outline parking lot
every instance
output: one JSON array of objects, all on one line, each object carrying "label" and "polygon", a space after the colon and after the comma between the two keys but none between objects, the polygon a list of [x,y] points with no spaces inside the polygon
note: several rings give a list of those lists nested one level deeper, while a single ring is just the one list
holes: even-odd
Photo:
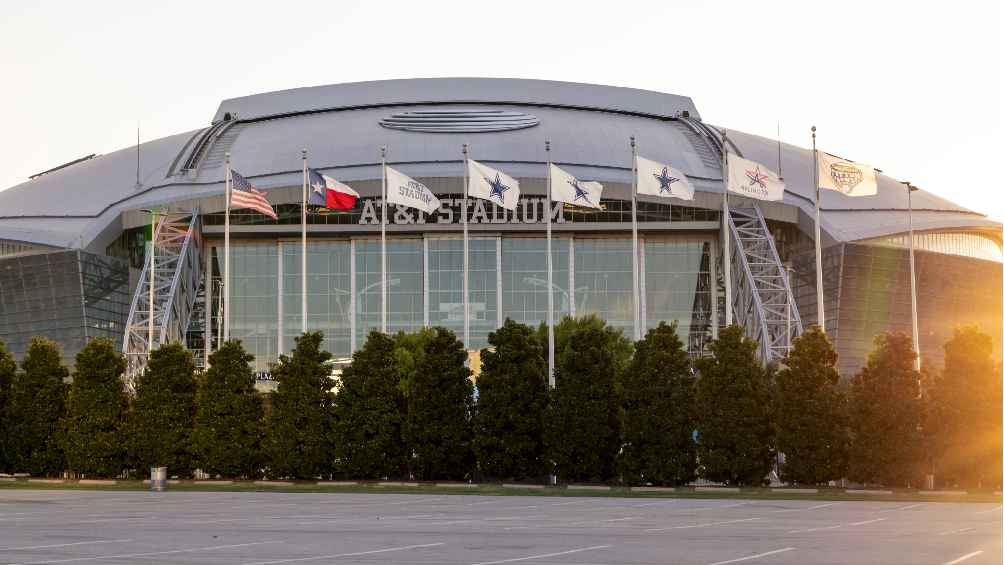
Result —
[{"label": "parking lot", "polygon": [[166,563],[268,565],[304,563],[366,563],[491,565],[504,563],[561,564],[683,564],[774,563],[977,564],[1001,562],[1001,508],[999,504],[919,502],[781,501],[714,499],[373,494],[78,491],[0,490],[0,564],[102,563]]}]

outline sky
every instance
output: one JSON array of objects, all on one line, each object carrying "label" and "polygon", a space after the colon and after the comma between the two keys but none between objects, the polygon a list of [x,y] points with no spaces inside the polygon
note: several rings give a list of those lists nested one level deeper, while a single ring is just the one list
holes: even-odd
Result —
[{"label": "sky", "polygon": [[458,1],[194,2],[131,2],[11,2],[0,7],[0,167],[0,190],[22,182],[30,175],[92,153],[108,153],[135,143],[137,123],[144,141],[207,126],[221,99],[268,91],[353,81],[419,77],[480,76],[552,79],[648,89],[693,97],[704,121],[755,134],[779,138],[802,147],[811,145],[809,127],[816,125],[820,149],[861,162],[999,220],[1004,218],[1004,175],[995,172],[1002,165],[1002,12],[997,0],[940,2],[672,1]]}]

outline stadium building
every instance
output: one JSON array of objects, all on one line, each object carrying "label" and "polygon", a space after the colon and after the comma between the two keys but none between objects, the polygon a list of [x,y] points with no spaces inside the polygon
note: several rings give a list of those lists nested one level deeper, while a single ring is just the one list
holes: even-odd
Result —
[{"label": "stadium building", "polygon": [[[264,374],[301,332],[301,150],[306,148],[310,166],[351,186],[362,195],[353,211],[311,210],[308,215],[308,328],[324,330],[327,348],[337,357],[348,357],[380,323],[380,146],[387,147],[387,163],[431,187],[443,204],[433,215],[388,206],[388,329],[393,332],[440,324],[461,333],[463,324],[461,215],[464,143],[470,145],[471,157],[518,178],[523,195],[512,213],[483,200],[470,200],[470,350],[477,350],[506,317],[535,325],[546,319],[545,238],[545,140],[551,141],[550,159],[579,178],[605,185],[601,211],[552,205],[555,309],[558,315],[595,313],[631,336],[637,299],[643,328],[674,321],[693,355],[702,355],[725,318],[723,260],[732,265],[734,318],[759,342],[765,360],[782,357],[793,335],[816,321],[812,151],[736,131],[727,132],[728,149],[779,171],[788,187],[781,203],[730,197],[731,211],[722,230],[722,130],[705,122],[689,97],[626,88],[532,80],[466,78],[395,80],[302,88],[224,100],[207,127],[151,141],[106,155],[92,155],[45,172],[0,193],[0,336],[19,358],[34,334],[59,341],[68,362],[90,337],[109,336],[122,346],[134,370],[145,362],[152,309],[145,235],[153,209],[161,219],[154,234],[153,344],[184,340],[201,364],[220,338],[221,308],[229,308],[231,332],[255,355],[256,369]],[[826,327],[838,347],[841,371],[848,376],[862,365],[874,335],[887,330],[911,331],[907,187],[880,174],[878,196],[853,198],[825,190],[821,199]],[[1002,240],[1000,223],[922,190],[912,194],[921,349],[924,358],[940,365],[942,346],[957,323],[978,323],[995,338],[995,356],[1001,352]],[[638,198],[640,293],[632,292],[631,136],[641,155],[682,169],[697,191],[693,201]],[[231,213],[231,305],[222,305],[225,155],[230,153],[233,168],[269,195],[279,220],[243,209]],[[730,238],[731,257],[722,257],[723,232]]]}]

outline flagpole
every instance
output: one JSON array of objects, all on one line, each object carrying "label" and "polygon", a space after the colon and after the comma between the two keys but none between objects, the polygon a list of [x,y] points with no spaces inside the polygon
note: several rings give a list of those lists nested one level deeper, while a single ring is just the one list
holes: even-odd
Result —
[{"label": "flagpole", "polygon": [[468,230],[468,221],[467,217],[469,185],[468,164],[469,147],[467,143],[463,144],[464,166],[464,178],[463,197],[461,214],[463,229],[463,285],[462,283],[464,316],[463,325],[463,338],[465,350],[469,347],[469,257]]},{"label": "flagpole", "polygon": [[307,333],[307,202],[308,198],[307,181],[307,150],[302,148],[302,202],[301,221],[302,225],[301,244],[301,307],[302,333]]},{"label": "flagpole", "polygon": [[381,146],[382,199],[381,230],[381,333],[387,333],[387,270],[386,247],[387,202],[386,154],[386,146]]},{"label": "flagpole", "polygon": [[553,306],[553,280],[551,211],[552,207],[550,142],[548,139],[545,143],[545,149],[547,156],[547,179],[545,212],[546,220],[546,258],[547,280],[547,315],[546,319],[548,332],[548,386],[553,389],[555,385],[555,351]]},{"label": "flagpole", "polygon": [[732,283],[729,223],[728,188],[729,174],[728,163],[727,130],[723,130],[722,147],[723,204],[722,217],[723,261],[723,267],[725,282],[725,326],[731,326],[733,321],[732,298]]},{"label": "flagpole", "polygon": [[914,244],[914,233],[912,211],[912,192],[917,189],[908,182],[903,183],[907,186],[908,201],[909,243],[910,277],[911,283],[911,313],[913,348],[916,355],[914,365],[916,370],[920,372],[921,364],[919,341],[918,310],[917,304]]},{"label": "flagpole", "polygon": [[633,320],[634,340],[637,341],[641,339],[641,332],[639,324],[640,312],[640,292],[638,259],[639,251],[638,247],[637,218],[637,182],[636,159],[637,154],[635,137],[631,135],[630,142],[632,157],[631,167],[632,173],[631,198],[632,206],[632,212],[631,216],[632,226],[632,262],[633,292]]},{"label": "flagpole", "polygon": [[230,336],[230,280],[229,276],[230,266],[230,217],[229,219],[231,198],[231,179],[230,154],[228,151],[225,156],[226,165],[225,174],[225,224],[224,237],[225,241],[224,250],[224,268],[223,299],[224,303],[223,336],[224,341],[228,341]]},{"label": "flagpole", "polygon": [[816,126],[811,127],[812,136],[813,158],[813,175],[815,191],[815,251],[816,273],[817,307],[817,322],[821,329],[825,332],[826,328],[825,323],[824,292],[823,285],[821,243],[820,210],[820,193],[818,173],[818,151],[816,147]]}]

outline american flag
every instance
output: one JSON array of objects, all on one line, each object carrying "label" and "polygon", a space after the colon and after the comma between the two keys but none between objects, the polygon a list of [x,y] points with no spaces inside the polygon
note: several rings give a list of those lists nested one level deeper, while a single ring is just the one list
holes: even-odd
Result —
[{"label": "american flag", "polygon": [[237,208],[248,208],[259,212],[273,219],[278,219],[276,214],[266,197],[266,193],[258,190],[246,179],[236,171],[231,170],[232,185],[231,190],[231,206]]}]

